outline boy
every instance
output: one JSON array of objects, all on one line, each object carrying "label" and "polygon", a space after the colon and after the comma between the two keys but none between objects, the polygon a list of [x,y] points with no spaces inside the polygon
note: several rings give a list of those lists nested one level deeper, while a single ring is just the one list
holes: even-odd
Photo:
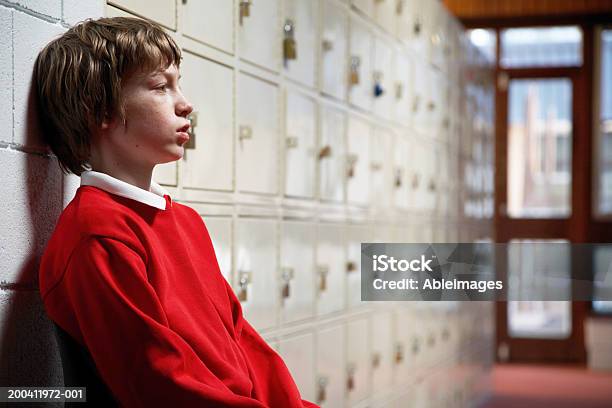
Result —
[{"label": "boy", "polygon": [[117,403],[129,407],[173,406],[178,407],[293,407],[316,406],[302,399],[285,364],[244,319],[239,301],[221,274],[207,230],[200,216],[191,208],[174,202],[162,187],[151,181],[154,165],[181,159],[188,136],[188,116],[194,107],[185,99],[177,80],[182,51],[158,25],[136,18],[106,18],[83,21],[46,46],[36,60],[34,76],[43,133],[63,171],[81,175],[81,185],[61,216],[44,253],[40,268],[40,291],[47,313],[57,326],[86,349]]}]

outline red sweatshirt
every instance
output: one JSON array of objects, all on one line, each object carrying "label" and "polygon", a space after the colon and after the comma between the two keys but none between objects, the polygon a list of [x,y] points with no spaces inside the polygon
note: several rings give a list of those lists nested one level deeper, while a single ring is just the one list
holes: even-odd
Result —
[{"label": "red sweatshirt", "polygon": [[128,407],[172,406],[177,407],[311,407],[316,405],[303,400],[286,366],[278,354],[272,350],[243,317],[240,303],[220,272],[209,234],[200,216],[190,207],[176,203],[156,184],[146,191],[101,173],[86,172],[74,198],[63,212],[44,253],[40,268],[40,290],[46,310],[52,320],[88,349],[102,378],[122,405]]}]

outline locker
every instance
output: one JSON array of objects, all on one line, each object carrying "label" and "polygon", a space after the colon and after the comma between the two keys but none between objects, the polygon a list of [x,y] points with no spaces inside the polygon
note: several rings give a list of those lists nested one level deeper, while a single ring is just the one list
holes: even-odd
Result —
[{"label": "locker", "polygon": [[346,115],[342,112],[334,108],[323,106],[322,111],[321,139],[320,139],[318,155],[320,180],[319,185],[320,190],[319,195],[322,200],[338,202],[343,202],[345,198],[346,146],[345,140],[346,124]]},{"label": "locker", "polygon": [[347,266],[346,270],[347,274],[347,299],[349,308],[355,308],[366,305],[361,302],[361,274],[360,270],[361,258],[361,243],[366,243],[371,241],[371,235],[369,229],[366,225],[347,225]]},{"label": "locker", "polygon": [[246,74],[240,73],[238,80],[238,130],[236,140],[237,189],[240,191],[267,194],[278,194],[278,88],[274,85]]},{"label": "locker", "polygon": [[402,0],[401,13],[398,14],[397,33],[398,37],[410,48],[414,55],[422,58],[426,58],[427,43],[426,40],[426,27],[428,22],[425,17],[424,9],[429,1],[413,0]]},{"label": "locker", "polygon": [[176,30],[176,0],[162,0],[154,2],[143,0],[109,0],[108,4],[113,5],[142,17],[150,19],[172,30]]},{"label": "locker", "polygon": [[369,28],[356,17],[352,17],[350,21],[350,32],[349,71],[349,101],[352,105],[369,112],[372,108],[374,89],[374,85],[372,68],[373,46],[373,35]]},{"label": "locker", "polygon": [[369,384],[370,366],[368,357],[369,343],[367,334],[368,328],[367,319],[359,319],[347,322],[347,396],[348,402],[351,406],[367,398],[370,390]]},{"label": "locker", "polygon": [[373,85],[376,89],[373,93],[373,109],[375,114],[386,120],[393,120],[393,105],[395,101],[394,76],[394,66],[393,47],[387,42],[379,37],[375,37],[374,44]]},{"label": "locker", "polygon": [[317,362],[316,395],[315,402],[322,407],[328,407],[332,408],[344,406],[344,400],[346,379],[344,370],[345,364],[345,338],[344,325],[339,325],[333,327],[319,330],[317,334]]},{"label": "locker", "polygon": [[346,260],[344,234],[344,229],[342,225],[338,224],[318,224],[317,235],[315,277],[315,285],[317,296],[317,313],[319,316],[340,311],[345,307]]},{"label": "locker", "polygon": [[309,198],[314,197],[316,163],[315,159],[316,139],[316,107],[313,99],[291,91],[286,91],[286,126],[284,147],[285,151],[285,186],[284,190],[286,196]]},{"label": "locker", "polygon": [[321,89],[324,94],[328,95],[340,100],[345,100],[347,91],[347,63],[346,56],[347,48],[348,18],[345,9],[337,5],[331,1],[322,1],[322,8],[321,52]]},{"label": "locker", "polygon": [[286,323],[298,321],[312,317],[314,313],[314,300],[315,296],[314,277],[314,250],[315,228],[311,222],[283,221],[281,225],[280,260],[279,283],[281,302],[281,322]]},{"label": "locker", "polygon": [[387,159],[391,156],[395,138],[392,132],[383,128],[375,127],[372,135],[371,144],[371,202],[373,206],[383,208],[388,208],[391,204],[393,182],[392,178],[393,164]]},{"label": "locker", "polygon": [[281,339],[278,344],[278,352],[282,357],[290,371],[292,376],[298,387],[301,397],[309,401],[314,401],[316,397],[314,379],[315,381],[315,365],[314,336],[311,332],[293,337]]},{"label": "locker", "polygon": [[413,89],[415,81],[413,77],[412,66],[412,62],[408,54],[399,48],[396,51],[396,56],[394,80],[394,88],[390,90],[393,94],[392,98],[394,102],[394,120],[404,125],[410,125],[412,117],[412,111],[411,106]]},{"label": "locker", "polygon": [[392,361],[393,353],[392,346],[393,342],[391,313],[386,311],[379,311],[370,320],[370,331],[372,334],[371,359],[372,381],[372,394],[374,395],[386,393],[390,388],[392,381]]},{"label": "locker", "polygon": [[[279,18],[279,0],[258,0],[250,3],[248,16],[240,17],[243,6],[238,6],[238,38],[239,54],[242,59],[262,67],[275,71],[279,71],[281,56],[281,33],[283,28]],[[241,4],[243,0],[238,0]]]},{"label": "locker", "polygon": [[267,329],[275,326],[278,296],[277,277],[277,260],[276,253],[277,241],[276,224],[273,220],[240,218],[236,221],[235,240],[236,262],[234,280],[234,286],[238,297],[241,301],[245,317],[257,330]]},{"label": "locker", "polygon": [[175,161],[173,162],[165,163],[156,165],[153,172],[152,179],[159,184],[164,185],[177,186],[177,162]]},{"label": "locker", "polygon": [[395,143],[393,147],[393,158],[392,181],[392,187],[393,201],[396,208],[403,209],[408,209],[408,204],[409,186],[408,182],[409,166],[410,162],[409,157],[409,152],[408,141],[404,135],[397,135],[395,138]]},{"label": "locker", "polygon": [[376,23],[390,34],[394,36],[397,34],[396,31],[398,16],[398,11],[401,6],[398,7],[398,0],[376,0],[374,14]]},{"label": "locker", "polygon": [[371,126],[368,122],[358,117],[350,115],[348,125],[347,148],[348,152],[347,157],[347,199],[349,203],[359,205],[365,206],[369,203],[370,183],[369,177],[370,173],[370,159],[369,155],[370,149]]},{"label": "locker", "polygon": [[186,51],[183,55],[183,61],[181,65],[182,79],[182,87],[186,96],[194,106],[194,112],[192,116],[197,115],[197,125],[192,120],[192,130],[196,138],[195,149],[186,149],[182,169],[183,185],[188,188],[227,191],[233,190],[233,114],[233,79],[234,73],[232,69]]},{"label": "locker", "polygon": [[310,0],[284,0],[285,8],[285,15],[284,24],[290,23],[294,24],[292,31],[297,47],[297,58],[294,60],[287,60],[285,63],[285,71],[288,77],[309,87],[313,88],[315,85],[315,69],[317,49],[317,33],[319,9],[319,2]]},{"label": "locker", "polygon": [[221,272],[226,279],[231,283],[232,259],[232,220],[228,217],[214,217],[204,217],[204,221],[212,241],[216,256]]},{"label": "locker", "polygon": [[187,0],[182,2],[182,11],[183,35],[226,52],[233,54],[234,50],[234,2],[230,1],[205,0],[191,1]]}]

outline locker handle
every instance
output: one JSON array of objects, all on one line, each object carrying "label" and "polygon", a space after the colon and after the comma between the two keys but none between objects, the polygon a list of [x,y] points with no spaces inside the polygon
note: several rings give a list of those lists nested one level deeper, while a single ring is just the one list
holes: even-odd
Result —
[{"label": "locker handle", "polygon": [[250,16],[250,8],[252,5],[252,0],[240,0],[239,7],[239,23],[241,27],[243,24],[243,19]]},{"label": "locker handle", "polygon": [[248,285],[251,283],[252,275],[251,271],[239,271],[239,282],[238,280],[239,289],[238,298],[240,302],[246,301],[248,293]]},{"label": "locker handle", "polygon": [[346,265],[346,269],[348,273],[349,273],[353,272],[357,270],[356,262],[352,261],[348,261]]},{"label": "locker handle", "polygon": [[375,352],[372,356],[372,365],[375,369],[379,367],[381,362],[381,356],[379,352]]},{"label": "locker handle", "polygon": [[288,136],[286,139],[286,147],[289,148],[297,148],[299,143],[299,141],[298,137],[294,136]]},{"label": "locker handle", "polygon": [[293,278],[294,276],[294,269],[290,267],[283,267],[281,270],[282,287],[281,292],[281,299],[285,299],[290,297],[290,282]]},{"label": "locker handle", "polygon": [[329,382],[329,381],[328,377],[324,376],[320,376],[317,382],[318,386],[317,399],[317,404],[320,404],[319,405],[325,401],[327,397],[326,394],[326,389]]},{"label": "locker handle", "polygon": [[184,144],[184,148],[187,149],[195,149],[196,147],[196,137],[195,128],[197,125],[198,112],[196,111],[191,113],[190,113],[187,118],[190,124],[189,131],[188,129],[189,138],[188,143]]},{"label": "locker handle", "polygon": [[333,50],[333,41],[332,41],[328,39],[323,39],[322,42],[322,48],[324,52],[328,52],[332,50]]},{"label": "locker handle", "polygon": [[404,349],[402,344],[401,343],[397,343],[395,349],[395,360],[396,364],[399,364],[403,361],[404,357]]},{"label": "locker handle", "polygon": [[355,380],[354,378],[356,370],[356,365],[353,363],[349,363],[347,366],[347,391],[352,391],[355,387]]},{"label": "locker handle", "polygon": [[397,100],[402,99],[404,86],[403,85],[401,82],[397,82],[395,91],[396,89],[395,96]]},{"label": "locker handle", "polygon": [[396,6],[396,10],[395,10],[397,15],[402,15],[404,10],[405,2],[405,0],[397,0]]}]

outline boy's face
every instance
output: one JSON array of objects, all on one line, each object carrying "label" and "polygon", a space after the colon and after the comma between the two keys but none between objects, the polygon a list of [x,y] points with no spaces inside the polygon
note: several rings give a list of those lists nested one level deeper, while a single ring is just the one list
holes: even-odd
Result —
[{"label": "boy's face", "polygon": [[111,143],[116,154],[115,159],[122,158],[132,165],[139,165],[151,167],[157,164],[174,161],[182,158],[184,151],[183,145],[189,140],[187,134],[189,123],[187,117],[192,111],[193,107],[186,99],[179,86],[179,73],[176,65],[170,65],[166,70],[144,74],[135,74],[127,78],[122,85],[122,94],[125,111],[125,127],[118,118],[109,124]]}]

